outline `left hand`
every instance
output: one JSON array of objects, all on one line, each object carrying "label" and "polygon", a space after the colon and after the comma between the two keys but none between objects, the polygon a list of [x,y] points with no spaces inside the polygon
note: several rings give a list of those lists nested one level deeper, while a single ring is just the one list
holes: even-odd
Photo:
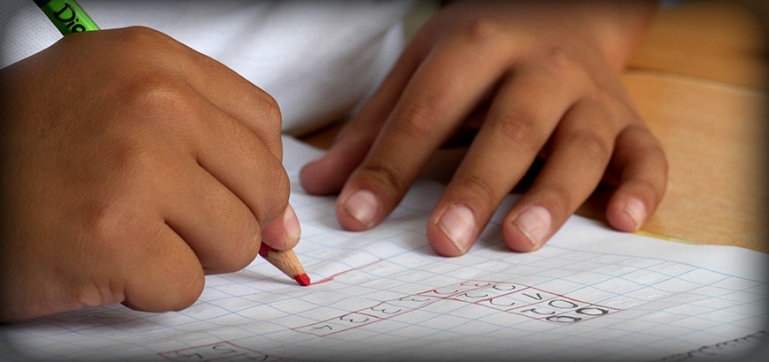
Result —
[{"label": "left hand", "polygon": [[618,186],[607,206],[607,219],[617,230],[634,231],[651,217],[664,192],[667,178],[667,163],[660,145],[638,115],[618,77],[632,46],[645,28],[655,4],[636,2],[555,2],[469,1],[456,3],[442,10],[417,33],[379,89],[340,133],[327,154],[307,165],[300,174],[303,187],[312,194],[339,193],[336,212],[341,225],[347,230],[365,230],[378,224],[395,208],[432,154],[463,126],[478,124],[479,130],[466,155],[432,212],[427,228],[428,241],[437,253],[448,256],[463,255],[473,244],[504,197],[512,190],[539,155],[547,160],[533,184],[506,215],[501,228],[505,242],[514,251],[534,251],[548,240],[604,178]]}]

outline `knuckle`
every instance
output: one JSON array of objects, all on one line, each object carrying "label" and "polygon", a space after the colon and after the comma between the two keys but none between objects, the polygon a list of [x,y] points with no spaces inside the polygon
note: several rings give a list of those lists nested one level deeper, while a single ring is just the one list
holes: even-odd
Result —
[{"label": "knuckle", "polygon": [[139,213],[143,206],[131,204],[129,200],[113,198],[89,205],[84,218],[83,230],[80,238],[88,240],[89,248],[88,252],[98,256],[104,260],[119,261],[127,261],[126,252],[139,253],[131,257],[144,258],[151,249],[148,243],[152,243],[157,239],[158,229],[148,228]]},{"label": "knuckle", "polygon": [[119,248],[129,238],[130,232],[127,230],[132,223],[135,215],[131,211],[131,207],[126,205],[122,202],[116,200],[106,199],[90,205],[86,211],[85,224],[85,231],[89,238],[95,240],[99,246],[105,249]]},{"label": "knuckle", "polygon": [[118,49],[122,49],[125,54],[140,54],[143,56],[149,54],[145,51],[147,48],[160,49],[167,49],[167,47],[175,43],[170,37],[163,33],[148,27],[142,26],[132,26],[120,30],[117,34],[116,44],[119,45]]},{"label": "knuckle", "polygon": [[115,177],[113,181],[115,189],[123,189],[123,191],[132,192],[131,188],[144,183],[148,175],[157,174],[158,170],[168,170],[172,165],[164,165],[160,158],[162,157],[142,144],[141,140],[126,139],[124,140],[116,140],[109,156],[113,170],[119,177]]},{"label": "knuckle", "polygon": [[433,114],[428,106],[417,104],[413,104],[402,111],[399,118],[403,120],[402,122],[396,122],[392,123],[391,127],[396,128],[396,133],[400,134],[412,140],[422,140],[429,136],[435,131]]},{"label": "knuckle", "polygon": [[596,88],[589,92],[585,95],[585,99],[607,110],[617,109],[616,108],[619,104],[615,98],[614,94],[607,90],[602,88]]},{"label": "knuckle", "polygon": [[278,214],[280,213],[287,207],[290,195],[290,180],[286,172],[281,169],[281,170],[276,177],[276,184],[275,188],[276,190],[274,194],[276,199],[275,202],[277,204]]},{"label": "knuckle", "polygon": [[380,190],[394,190],[397,192],[401,192],[407,188],[408,186],[398,171],[388,166],[381,164],[371,164],[367,165],[361,166],[360,171],[361,176],[367,179],[367,181],[376,184]]},{"label": "knuckle", "polygon": [[[165,55],[175,44],[163,34],[151,29],[138,27],[133,31],[124,33],[115,56],[120,59],[112,71],[113,81],[111,82],[115,98],[124,109],[141,111],[145,114],[161,111],[168,115],[174,110],[183,110],[189,107],[199,108],[189,95],[189,84],[183,80],[184,75],[179,72],[180,63],[186,62],[175,53],[171,55]],[[147,51],[147,49],[156,49],[159,51]],[[133,117],[141,119],[145,117]]]},{"label": "knuckle", "polygon": [[[132,79],[124,84],[118,91],[123,104],[130,109],[142,110],[145,114],[167,114],[171,111],[176,110],[183,110],[192,107],[197,108],[194,103],[185,96],[187,92],[179,82],[171,77],[160,72],[147,71],[142,73],[130,75]],[[145,117],[137,117],[140,120]]]},{"label": "knuckle", "polygon": [[115,34],[108,50],[113,59],[121,59],[120,64],[130,65],[138,63],[147,64],[168,64],[171,59],[179,60],[178,57],[169,57],[168,54],[177,49],[179,45],[168,36],[156,30],[147,27],[139,26],[133,26],[131,27],[115,30],[110,34]]},{"label": "knuckle", "polygon": [[143,26],[132,26],[123,29],[120,33],[123,42],[132,43],[140,43],[142,44],[148,41],[157,41],[157,39],[165,38],[164,34],[151,28]]},{"label": "knuckle", "polygon": [[494,44],[496,39],[503,33],[503,28],[499,22],[493,19],[486,17],[482,17],[472,21],[468,26],[464,28],[462,35],[467,42],[474,44]]},{"label": "knuckle", "polygon": [[569,135],[570,141],[574,148],[579,152],[591,158],[595,162],[602,164],[608,163],[613,151],[613,146],[612,142],[591,130],[581,130]]},{"label": "knuckle", "polygon": [[[259,199],[255,200],[256,210],[254,210],[259,225],[263,227],[280,215],[287,207],[290,195],[290,181],[285,171],[281,168],[276,168],[274,172],[266,179],[268,183],[266,185],[265,192],[260,193]],[[248,230],[244,232],[252,236],[256,233],[252,230]]]},{"label": "knuckle", "polygon": [[76,300],[82,305],[93,307],[114,303],[120,301],[120,292],[115,290],[112,286],[107,283],[93,279],[89,283],[76,289]]},{"label": "knuckle", "polygon": [[553,44],[545,48],[544,53],[539,61],[541,64],[552,72],[560,74],[573,72],[577,63],[574,59],[573,55],[566,49],[562,46]]},{"label": "knuckle", "polygon": [[280,132],[282,125],[282,115],[280,109],[279,104],[275,98],[265,92],[260,92],[259,96],[261,104],[262,120],[268,128],[268,130],[276,134]]},{"label": "knuckle", "polygon": [[[460,181],[459,186],[464,189],[470,192],[472,200],[480,201],[482,205],[495,205],[501,196],[499,192],[489,182],[487,178],[476,175],[469,175]],[[508,191],[507,189],[502,192]]]},{"label": "knuckle", "polygon": [[114,247],[118,249],[127,242],[134,243],[138,240],[127,240],[142,230],[147,233],[140,220],[140,211],[144,208],[136,203],[140,201],[134,197],[138,193],[138,189],[147,185],[147,176],[155,173],[158,165],[157,156],[150,152],[137,151],[135,146],[116,146],[109,158],[112,170],[104,172],[111,175],[109,183],[109,194],[95,199],[86,205],[81,211],[85,220],[84,231],[91,239],[98,240],[102,246],[109,248]]},{"label": "knuckle", "polygon": [[492,123],[495,127],[494,131],[502,135],[510,142],[527,152],[534,153],[539,151],[540,146],[540,133],[537,126],[536,116],[532,111],[520,109],[511,110],[500,116],[497,121]]}]

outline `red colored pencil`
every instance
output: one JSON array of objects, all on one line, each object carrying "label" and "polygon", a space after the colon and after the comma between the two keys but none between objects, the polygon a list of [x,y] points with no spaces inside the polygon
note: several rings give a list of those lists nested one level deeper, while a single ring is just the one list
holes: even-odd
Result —
[{"label": "red colored pencil", "polygon": [[264,243],[261,243],[259,254],[261,256],[288,276],[297,281],[300,285],[305,286],[310,285],[310,280],[292,249],[283,251],[277,250]]}]

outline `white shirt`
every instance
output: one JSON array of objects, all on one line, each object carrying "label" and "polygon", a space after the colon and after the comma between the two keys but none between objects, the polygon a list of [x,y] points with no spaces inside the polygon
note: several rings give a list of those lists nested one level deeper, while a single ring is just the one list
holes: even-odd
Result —
[{"label": "white shirt", "polygon": [[[412,5],[411,1],[230,1],[111,1],[79,0],[78,2],[101,29],[140,25],[159,30],[186,45],[225,64],[274,97],[281,108],[284,133],[300,135],[347,115],[376,88],[399,55],[404,42],[401,21]],[[32,0],[3,0],[0,4],[1,43],[0,68],[14,63],[46,48],[62,37],[58,31]]]}]

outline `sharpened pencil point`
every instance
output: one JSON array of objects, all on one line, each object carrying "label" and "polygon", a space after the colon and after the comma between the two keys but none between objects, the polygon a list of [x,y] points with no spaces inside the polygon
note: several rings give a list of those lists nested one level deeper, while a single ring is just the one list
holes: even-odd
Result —
[{"label": "sharpened pencil point", "polygon": [[309,276],[306,274],[302,274],[295,276],[294,280],[295,279],[301,286],[308,286],[311,284]]},{"label": "sharpened pencil point", "polygon": [[277,250],[262,242],[259,253],[263,258],[276,267],[288,276],[296,280],[301,286],[310,286],[310,279],[305,272],[295,254],[292,250]]}]

